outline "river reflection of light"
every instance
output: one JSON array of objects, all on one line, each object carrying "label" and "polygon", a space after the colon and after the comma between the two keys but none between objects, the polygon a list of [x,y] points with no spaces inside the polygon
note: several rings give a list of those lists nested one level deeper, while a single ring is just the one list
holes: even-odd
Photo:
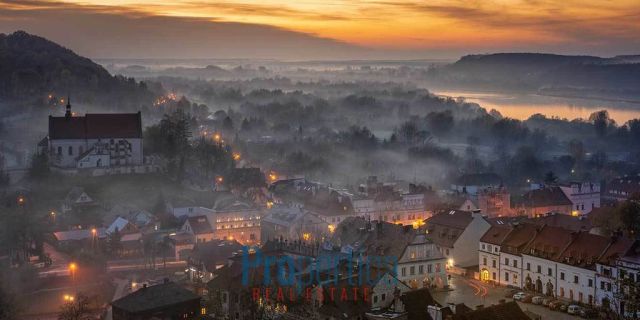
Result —
[{"label": "river reflection of light", "polygon": [[594,99],[579,99],[545,96],[529,94],[530,95],[513,95],[497,93],[489,93],[466,91],[445,91],[436,91],[435,94],[442,96],[457,97],[464,97],[465,101],[477,103],[488,111],[494,109],[500,112],[504,116],[523,120],[527,119],[534,114],[542,114],[548,117],[554,117],[565,118],[571,120],[578,118],[588,119],[591,113],[604,109],[608,110],[610,117],[620,124],[626,123],[630,119],[640,118],[640,103],[596,100]]}]

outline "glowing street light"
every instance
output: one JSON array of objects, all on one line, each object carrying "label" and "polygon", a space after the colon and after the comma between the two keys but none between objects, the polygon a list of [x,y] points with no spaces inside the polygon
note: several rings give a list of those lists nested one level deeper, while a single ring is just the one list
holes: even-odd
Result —
[{"label": "glowing street light", "polygon": [[276,173],[272,171],[272,172],[269,173],[269,179],[272,183],[273,182],[277,181],[278,177]]},{"label": "glowing street light", "polygon": [[213,139],[217,142],[218,142],[222,139],[221,138],[220,134],[216,133],[215,135],[214,133]]},{"label": "glowing street light", "polygon": [[233,156],[233,160],[238,161],[242,158],[241,157],[240,153],[233,153],[232,158]]},{"label": "glowing street light", "polygon": [[23,196],[19,196],[17,199],[17,203],[20,205],[23,205],[26,201],[26,200]]},{"label": "glowing street light", "polygon": [[69,264],[68,268],[71,274],[73,282],[74,280],[75,282],[75,275],[77,268],[77,267],[76,263],[73,263],[73,262]]},{"label": "glowing street light", "polygon": [[335,229],[335,225],[330,224],[329,226],[328,224],[328,229],[330,233],[334,233]]},{"label": "glowing street light", "polygon": [[309,241],[311,237],[311,234],[309,233],[303,233],[303,240],[305,241]]}]

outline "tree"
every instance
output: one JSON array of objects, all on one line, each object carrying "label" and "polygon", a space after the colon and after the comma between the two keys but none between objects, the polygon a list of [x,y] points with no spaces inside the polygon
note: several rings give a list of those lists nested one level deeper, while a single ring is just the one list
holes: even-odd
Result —
[{"label": "tree", "polygon": [[631,200],[627,200],[621,204],[615,209],[614,214],[619,217],[623,227],[627,233],[630,237],[635,238],[640,232],[640,204],[636,201]]},{"label": "tree", "polygon": [[454,119],[451,110],[447,110],[442,112],[433,112],[429,113],[426,117],[427,125],[430,131],[432,131],[436,136],[442,136],[446,134],[453,128],[454,124]]},{"label": "tree", "polygon": [[83,294],[80,294],[72,301],[67,302],[61,306],[61,310],[58,316],[58,320],[81,320],[90,319],[90,312],[91,298]]},{"label": "tree", "polygon": [[118,255],[121,249],[122,249],[121,236],[121,235],[119,230],[117,226],[114,231],[110,234],[108,236],[108,242],[109,250],[112,255]]},{"label": "tree", "polygon": [[18,319],[18,311],[17,302],[13,295],[7,291],[2,287],[0,287],[0,320],[14,320]]},{"label": "tree", "polygon": [[29,177],[35,180],[41,180],[49,176],[50,170],[48,160],[48,156],[46,152],[42,152],[40,153],[36,153],[32,156],[31,163],[28,173]]},{"label": "tree", "polygon": [[592,124],[593,123],[596,134],[600,137],[606,136],[609,126],[616,123],[610,118],[607,110],[601,110],[595,112],[590,115],[589,120]]},{"label": "tree", "polygon": [[558,177],[555,175],[553,171],[548,171],[545,175],[545,176],[544,180],[545,184],[553,184],[557,182],[558,181]]}]

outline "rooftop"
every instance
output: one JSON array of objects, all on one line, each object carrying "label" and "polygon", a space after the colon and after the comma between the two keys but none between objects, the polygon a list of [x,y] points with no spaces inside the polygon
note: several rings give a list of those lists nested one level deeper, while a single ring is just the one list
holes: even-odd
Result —
[{"label": "rooftop", "polygon": [[527,207],[536,207],[559,206],[564,206],[566,205],[571,206],[572,202],[568,199],[560,187],[555,186],[551,186],[538,189],[532,190],[528,192],[523,195],[522,204]]},{"label": "rooftop", "polygon": [[200,297],[194,293],[172,282],[165,282],[165,283],[142,288],[130,294],[112,302],[112,306],[131,313],[135,313],[159,309],[177,304],[195,300],[200,300]]},{"label": "rooftop", "polygon": [[85,116],[69,117],[49,117],[49,139],[98,139],[121,138],[142,138],[141,112],[128,114],[123,113],[105,114],[86,114]]},{"label": "rooftop", "polygon": [[203,216],[196,216],[187,218],[187,222],[188,222],[194,234],[202,234],[213,233],[213,230],[210,223],[209,222],[207,216],[201,215]]}]

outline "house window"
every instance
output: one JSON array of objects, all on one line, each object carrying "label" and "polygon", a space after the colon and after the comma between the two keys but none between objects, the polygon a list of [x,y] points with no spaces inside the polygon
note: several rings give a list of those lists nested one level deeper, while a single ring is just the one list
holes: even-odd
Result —
[{"label": "house window", "polygon": [[576,275],[574,275],[574,282],[575,284],[579,283],[579,277]]},{"label": "house window", "polygon": [[507,272],[505,272],[505,281],[509,281],[509,273]]},{"label": "house window", "polygon": [[505,258],[505,265],[507,265],[508,267],[509,263],[509,259],[507,258]]},{"label": "house window", "polygon": [[419,265],[419,274],[424,274],[424,267],[423,265]]},{"label": "house window", "polygon": [[62,148],[63,147],[59,146],[57,148],[57,154],[60,155],[62,154]]},{"label": "house window", "polygon": [[484,249],[485,251],[485,244],[483,244],[481,246],[483,251]]},{"label": "house window", "polygon": [[588,287],[593,287],[593,281],[594,280],[590,279],[588,281]]},{"label": "house window", "polygon": [[552,276],[552,269],[550,268],[548,268],[548,275],[551,276]]},{"label": "house window", "polygon": [[381,296],[381,300],[384,301],[386,300],[386,295],[384,292]]},{"label": "house window", "polygon": [[492,274],[492,280],[496,280],[496,274],[494,271]]},{"label": "house window", "polygon": [[73,148],[74,147],[70,146],[68,148],[68,155],[71,155],[69,156],[73,155]]},{"label": "house window", "polygon": [[483,265],[487,265],[487,261],[486,257],[483,257]]},{"label": "house window", "polygon": [[402,276],[406,276],[406,269],[404,266],[402,269]]},{"label": "house window", "polygon": [[539,264],[537,267],[537,273],[541,273],[541,267]]},{"label": "house window", "polygon": [[376,303],[378,302],[378,297],[379,296],[375,295],[373,297],[373,302]]},{"label": "house window", "polygon": [[564,272],[560,272],[560,280],[564,280],[566,278],[564,276]]},{"label": "house window", "polygon": [[433,265],[429,264],[427,266],[427,271],[428,273],[432,273],[432,266]]},{"label": "house window", "polygon": [[527,263],[526,266],[526,270],[529,271],[530,271],[530,263]]},{"label": "house window", "polygon": [[513,260],[513,266],[517,268],[518,266],[517,260]]},{"label": "house window", "polygon": [[440,263],[436,263],[435,271],[438,272],[442,271],[441,270],[441,265]]},{"label": "house window", "polygon": [[492,265],[495,269],[496,265],[496,260],[492,260]]},{"label": "house window", "polygon": [[415,275],[415,266],[411,266],[410,269],[410,275]]}]

